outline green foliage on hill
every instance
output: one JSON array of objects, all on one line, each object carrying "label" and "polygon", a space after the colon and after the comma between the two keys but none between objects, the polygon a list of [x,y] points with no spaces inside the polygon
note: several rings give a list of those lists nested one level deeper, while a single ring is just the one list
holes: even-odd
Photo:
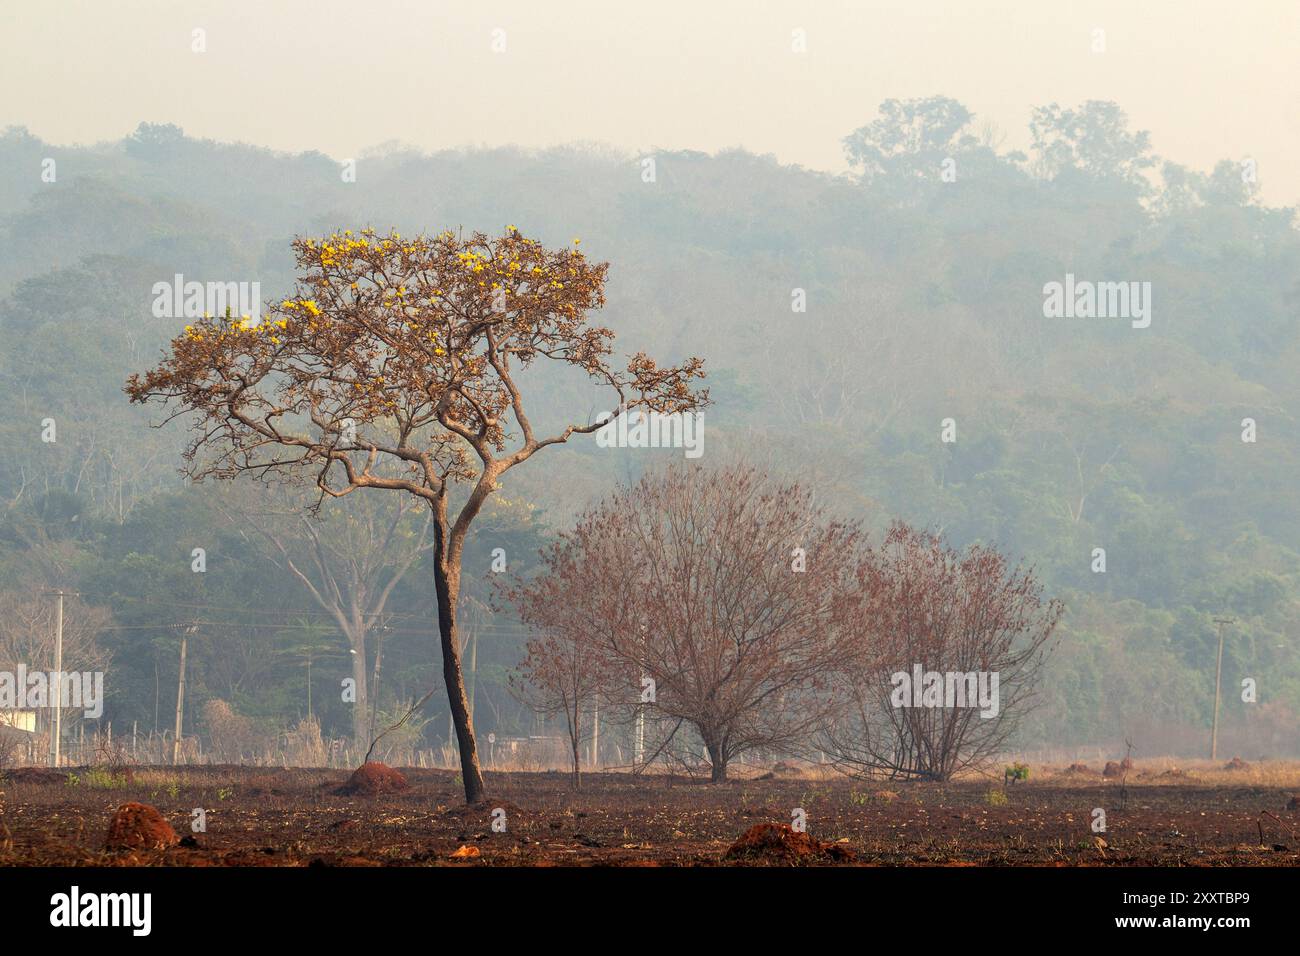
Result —
[{"label": "green foliage on hill", "polygon": [[[1224,719],[1267,753],[1294,748],[1300,703],[1300,498],[1291,493],[1300,462],[1296,369],[1300,358],[1300,239],[1292,210],[1263,207],[1236,157],[1203,174],[1157,157],[1113,103],[1035,110],[1030,154],[1003,152],[959,103],[936,99],[887,105],[845,140],[855,175],[832,177],[741,152],[655,154],[655,182],[644,182],[640,158],[592,148],[452,150],[426,155],[397,147],[360,158],[354,183],[327,157],[191,139],[175,128],[144,125],[126,141],[81,148],[48,146],[20,129],[0,134],[0,294],[1,498],[14,503],[8,519],[55,521],[51,504],[74,502],[81,528],[64,534],[75,580],[111,604],[122,630],[105,637],[128,672],[112,704],[121,719],[152,719],[154,659],[174,636],[181,605],[309,608],[303,594],[245,554],[222,552],[222,523],[175,476],[181,429],[156,429],[119,394],[127,374],[147,367],[185,321],[153,317],[151,286],[178,273],[202,281],[259,281],[267,299],[291,287],[290,237],[340,227],[496,230],[511,222],[553,244],[580,236],[589,255],[612,263],[604,321],[630,346],[669,360],[704,355],[716,404],[706,412],[706,456],[744,453],[815,484],[839,512],[880,525],[894,516],[944,532],[956,545],[985,541],[1036,567],[1068,609],[1039,712],[1022,745],[1143,739],[1154,749],[1196,746],[1209,719],[1217,638],[1212,617],[1235,616],[1224,657]],[[565,449],[506,489],[563,527],[575,509],[671,452],[608,454],[587,441]],[[237,650],[213,645],[202,689],[269,720],[295,712],[290,635],[264,635],[252,610],[245,631],[249,674],[226,673]],[[1045,319],[1043,286],[1070,273],[1083,280],[1151,282],[1154,319],[1145,330],[1122,318]],[[589,407],[592,398],[581,379],[540,377],[539,427]],[[194,593],[186,535],[209,540],[215,568]],[[509,668],[519,643],[504,614],[485,667]],[[14,587],[32,541],[6,533],[0,568]],[[407,694],[432,673],[431,648],[411,638]],[[416,575],[400,603],[402,613],[430,615]],[[1260,704],[1242,704],[1237,688],[1247,676],[1259,682]],[[58,158],[58,182],[40,181],[42,157]],[[545,526],[534,520],[514,531],[534,545]],[[44,418],[57,420],[58,442],[40,442]],[[1257,421],[1258,442],[1242,442],[1242,419]],[[957,442],[940,442],[943,419],[955,419]],[[1106,573],[1093,572],[1093,548],[1106,549]],[[793,289],[806,293],[807,312],[791,311]]]}]

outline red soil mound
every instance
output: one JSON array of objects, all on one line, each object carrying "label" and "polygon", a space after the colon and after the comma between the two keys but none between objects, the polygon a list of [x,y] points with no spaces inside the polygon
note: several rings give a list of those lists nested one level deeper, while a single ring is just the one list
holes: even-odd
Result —
[{"label": "red soil mound", "polygon": [[823,860],[842,862],[851,861],[855,856],[850,849],[842,845],[821,842],[802,832],[795,831],[789,824],[760,823],[751,827],[726,851],[725,859],[758,860],[779,863],[815,862]]},{"label": "red soil mound", "polygon": [[368,762],[353,772],[349,780],[338,792],[345,795],[359,795],[370,796],[388,792],[399,792],[409,789],[409,784],[402,773],[379,762]]},{"label": "red soil mound", "polygon": [[179,839],[175,831],[155,807],[130,801],[119,808],[111,821],[104,848],[110,850],[166,848],[177,844]]}]

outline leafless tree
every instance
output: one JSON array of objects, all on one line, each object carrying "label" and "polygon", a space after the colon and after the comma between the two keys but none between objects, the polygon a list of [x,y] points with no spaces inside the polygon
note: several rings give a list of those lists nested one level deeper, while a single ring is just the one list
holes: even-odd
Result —
[{"label": "leafless tree", "polygon": [[[891,528],[881,547],[875,550],[864,586],[869,597],[861,641],[839,670],[836,695],[844,708],[825,731],[824,749],[841,768],[851,772],[943,780],[997,752],[1032,706],[1037,675],[1051,647],[1050,640],[1063,608],[1059,601],[1043,601],[1041,586],[1031,571],[1011,566],[997,550],[977,545],[959,553],[936,536],[899,523]],[[996,706],[980,707],[980,686],[991,692],[996,685]]]},{"label": "leafless tree", "polygon": [[382,618],[393,591],[421,555],[434,547],[429,531],[432,513],[413,496],[376,496],[323,506],[314,517],[307,503],[284,498],[274,499],[248,488],[242,497],[219,506],[244,538],[298,579],[317,605],[330,615],[347,642],[356,694],[352,710],[353,735],[358,745],[368,745],[373,734],[368,665],[369,634]]},{"label": "leafless tree", "polygon": [[519,665],[519,674],[510,676],[510,687],[519,699],[536,713],[548,716],[562,715],[571,747],[573,787],[577,790],[581,785],[581,746],[592,737],[592,725],[585,718],[599,703],[601,676],[583,634],[569,629],[560,629],[555,632],[528,642],[525,659]]},{"label": "leafless tree", "polygon": [[[30,573],[12,589],[0,593],[0,670],[14,673],[21,662],[28,671],[53,671],[55,665],[56,597],[39,589],[44,580],[34,573]],[[70,594],[64,597],[63,648],[62,668],[64,672],[106,672],[112,655],[100,645],[98,638],[111,621],[111,613],[105,608],[88,605],[78,595]],[[82,710],[63,710],[63,725],[69,726],[82,718]]]},{"label": "leafless tree", "polygon": [[[28,669],[53,670],[55,656],[56,596],[42,591],[31,581],[32,586],[21,585],[0,593],[0,669],[12,672],[22,662]],[[98,637],[111,620],[111,613],[105,608],[88,605],[77,595],[69,595],[64,598],[63,665],[66,671],[105,671],[112,655],[99,645]]]},{"label": "leafless tree", "polygon": [[543,572],[513,594],[525,622],[563,640],[533,648],[548,666],[559,669],[582,659],[603,684],[602,695],[611,711],[655,722],[656,750],[666,750],[690,728],[698,735],[714,782],[726,779],[730,761],[756,748],[798,751],[825,719],[831,708],[827,675],[855,642],[861,608],[861,533],[855,526],[826,518],[798,484],[782,484],[739,463],[711,469],[679,464],[653,474],[586,513],[575,527],[543,556]]}]

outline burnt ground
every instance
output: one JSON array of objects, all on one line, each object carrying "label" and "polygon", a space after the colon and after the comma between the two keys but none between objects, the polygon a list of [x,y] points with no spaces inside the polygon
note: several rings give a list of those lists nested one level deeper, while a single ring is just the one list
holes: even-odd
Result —
[{"label": "burnt ground", "polygon": [[[845,779],[750,779],[715,785],[676,778],[609,773],[585,775],[580,793],[562,773],[487,773],[490,801],[481,807],[464,807],[455,772],[403,768],[410,789],[373,796],[337,795],[350,774],[340,770],[212,766],[104,771],[21,771],[0,777],[0,866],[62,865],[115,866],[374,866],[735,865],[724,857],[729,846],[755,823],[790,823],[795,807],[806,810],[808,836],[852,851],[822,858],[831,866],[851,854],[859,864],[906,865],[1227,866],[1300,865],[1300,811],[1287,809],[1292,789],[1260,784],[1126,783],[1067,774],[1010,786],[980,780],[947,784],[862,782]],[[106,852],[103,843],[113,811],[131,800],[156,806],[189,846]],[[1093,809],[1106,811],[1107,831],[1099,837],[1091,829]],[[193,809],[206,810],[206,833],[191,832]],[[492,814],[504,809],[506,832],[492,832]]]}]

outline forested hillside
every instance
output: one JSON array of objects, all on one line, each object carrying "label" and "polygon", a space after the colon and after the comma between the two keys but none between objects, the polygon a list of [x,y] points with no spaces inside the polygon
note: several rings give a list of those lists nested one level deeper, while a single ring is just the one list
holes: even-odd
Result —
[{"label": "forested hillside", "polygon": [[[201,496],[177,476],[185,423],[157,428],[159,409],[130,406],[121,390],[129,374],[149,368],[186,320],[154,315],[155,283],[257,281],[267,302],[293,289],[292,238],[360,228],[499,233],[509,225],[611,264],[602,321],[627,345],[670,361],[707,359],[704,460],[742,456],[813,487],[820,505],[879,529],[895,518],[941,532],[957,547],[983,542],[1032,567],[1066,608],[1038,710],[1016,743],[1023,748],[1133,742],[1145,753],[1202,753],[1209,733],[1219,617],[1227,617],[1221,738],[1251,757],[1300,754],[1300,500],[1287,493],[1300,466],[1300,238],[1292,210],[1265,208],[1254,199],[1260,171],[1243,156],[1197,172],[1156,154],[1113,103],[1042,107],[1027,118],[1034,148],[1017,154],[955,101],[938,98],[865,109],[860,130],[844,132],[853,175],[834,177],[743,152],[626,155],[588,144],[543,152],[491,149],[420,153],[393,143],[354,160],[187,138],[176,126],[143,124],[125,141],[82,147],[47,144],[18,128],[0,134],[0,362],[0,499],[6,509],[0,543],[1,648],[21,646],[58,586],[80,592],[73,605],[113,664],[105,721],[148,728],[169,726],[180,634],[193,625],[190,709],[220,699],[268,730],[291,726],[311,707],[331,731],[349,732],[338,679],[352,673],[347,642],[261,529],[300,535],[281,496],[253,528],[244,482]],[[588,438],[554,451],[544,467],[511,474],[465,559],[476,644],[476,720],[483,733],[527,733],[530,718],[506,687],[525,633],[508,608],[491,609],[491,551],[503,547],[512,574],[528,573],[540,547],[582,507],[680,451],[600,452]],[[433,601],[420,555],[394,591],[362,657],[384,644],[378,713],[397,714],[438,680]],[[1044,286],[1068,280],[1150,283],[1150,326],[1122,317],[1048,317]],[[583,377],[538,374],[534,417],[542,427],[590,401]],[[447,705],[440,694],[426,708],[428,741],[447,739]],[[344,502],[321,517],[324,529],[368,519]],[[1244,678],[1258,682],[1258,702],[1240,700]],[[193,548],[205,549],[206,573],[192,573]],[[410,515],[400,533],[418,536],[418,518]]]}]

